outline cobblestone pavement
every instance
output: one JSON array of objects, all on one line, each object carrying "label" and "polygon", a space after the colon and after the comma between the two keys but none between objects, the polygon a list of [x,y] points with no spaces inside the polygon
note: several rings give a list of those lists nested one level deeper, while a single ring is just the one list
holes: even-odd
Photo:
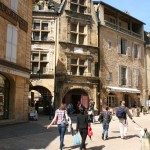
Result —
[{"label": "cobblestone pavement", "polygon": [[[2,126],[0,128],[0,150],[58,150],[59,146],[59,138],[58,134],[57,127],[56,125],[51,128],[48,131],[45,126],[49,123],[48,116],[39,116],[39,120],[37,121],[31,121],[27,123],[23,123],[14,125]],[[109,135],[109,139],[105,141],[104,142],[101,138],[102,129],[102,125],[97,122],[94,124],[92,124],[93,134],[92,141],[88,136],[86,142],[86,146],[88,150],[141,150],[141,142],[139,136],[139,131],[136,129],[139,128],[139,127],[128,119],[129,121],[128,139],[124,140],[120,139],[119,128],[118,119],[114,116],[113,119],[110,124]],[[134,120],[143,127],[150,129],[150,114],[145,114],[147,115],[142,115],[139,117],[134,117]],[[66,133],[65,138],[65,145],[64,150],[79,150],[79,146],[75,146],[73,145],[73,141],[74,137],[69,133]],[[75,122],[76,118],[76,116],[73,117],[73,122]],[[73,123],[73,126],[75,130],[75,123]]]}]

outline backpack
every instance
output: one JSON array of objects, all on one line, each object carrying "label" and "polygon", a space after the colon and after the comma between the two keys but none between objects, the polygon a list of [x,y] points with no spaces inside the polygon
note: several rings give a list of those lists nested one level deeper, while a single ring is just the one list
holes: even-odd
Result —
[{"label": "backpack", "polygon": [[116,116],[119,118],[126,119],[126,113],[125,108],[120,107],[117,109]]}]

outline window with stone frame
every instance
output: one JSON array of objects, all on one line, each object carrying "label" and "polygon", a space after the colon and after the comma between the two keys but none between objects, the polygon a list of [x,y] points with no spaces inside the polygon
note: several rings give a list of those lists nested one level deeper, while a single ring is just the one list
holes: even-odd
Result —
[{"label": "window with stone frame", "polygon": [[136,44],[134,44],[134,58],[138,58],[138,45]]},{"label": "window with stone frame", "polygon": [[38,51],[32,51],[31,63],[32,69],[32,74],[38,74],[36,73],[45,74],[47,73],[48,62],[47,57],[47,54],[48,56],[47,52],[43,52],[40,50]]},{"label": "window with stone frame", "polygon": [[70,39],[71,43],[83,45],[87,44],[87,26],[84,24],[78,22],[78,24],[76,21],[75,23],[71,23],[70,26]]},{"label": "window with stone frame", "polygon": [[127,40],[122,38],[121,39],[120,43],[121,41],[120,45],[121,43],[121,45],[120,49],[121,47],[120,51],[121,49],[121,54],[122,54],[126,55],[127,53]]},{"label": "window with stone frame", "polygon": [[47,41],[54,40],[54,20],[47,21],[45,20],[35,20],[33,21],[32,30],[32,40],[35,41]]},{"label": "window with stone frame", "polygon": [[86,13],[87,6],[86,5],[86,0],[71,0],[70,5],[70,10],[78,13],[82,13],[82,14]]},{"label": "window with stone frame", "polygon": [[126,85],[127,83],[127,68],[125,67],[121,67],[121,85]]},{"label": "window with stone frame", "polygon": [[74,75],[79,75],[83,76],[87,67],[86,62],[86,60],[85,59],[75,58],[71,58],[71,65],[70,63],[71,67],[71,74]]}]

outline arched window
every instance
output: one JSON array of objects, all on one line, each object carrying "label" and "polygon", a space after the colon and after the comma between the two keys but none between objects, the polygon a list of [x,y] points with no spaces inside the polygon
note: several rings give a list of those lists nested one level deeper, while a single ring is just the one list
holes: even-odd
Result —
[{"label": "arched window", "polygon": [[1,74],[0,75],[0,120],[4,119],[8,119],[9,109],[9,89],[10,87],[9,80]]}]

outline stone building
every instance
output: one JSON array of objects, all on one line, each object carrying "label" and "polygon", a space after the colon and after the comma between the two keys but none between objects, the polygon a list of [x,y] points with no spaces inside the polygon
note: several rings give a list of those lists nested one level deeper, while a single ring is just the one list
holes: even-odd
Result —
[{"label": "stone building", "polygon": [[[99,81],[98,74],[98,41],[97,20],[95,12],[93,5],[91,1],[83,0],[84,1],[76,0],[65,0],[61,1],[56,0],[52,1],[38,1],[38,5],[42,4],[43,7],[35,5],[33,12],[32,49],[31,51],[32,55],[31,61],[32,65],[31,82],[32,85],[31,90],[38,90],[43,96],[42,88],[45,88],[51,95],[44,98],[54,100],[55,107],[58,107],[62,101],[66,102],[67,104],[71,102],[75,108],[78,101],[82,101],[80,102],[87,107],[90,100],[95,101],[97,109],[99,107],[98,100],[98,85]],[[43,33],[46,39],[40,39],[42,36],[42,32],[46,31],[42,29],[42,23],[47,24],[48,30],[46,29],[47,33]],[[41,61],[39,61],[43,52],[45,56],[45,62],[44,60],[45,66],[40,65]],[[54,5],[53,9],[48,7],[47,5],[51,6]],[[39,69],[40,71],[40,79],[39,76]]]},{"label": "stone building", "polygon": [[25,0],[0,0],[0,57],[0,124],[5,124],[19,122],[27,121],[28,117],[28,92],[29,88],[30,66],[30,54],[31,38],[31,34],[30,27],[31,29],[32,9],[32,1],[28,0],[24,1]]},{"label": "stone building", "polygon": [[98,95],[99,89],[98,85],[99,81],[98,74],[98,36],[97,23],[97,19],[92,1],[88,0],[64,0],[64,7],[62,13],[59,17],[59,34],[58,39],[59,43],[57,59],[56,81],[56,85],[55,96],[57,100],[57,105],[62,101],[67,103],[72,103],[75,110],[77,103],[80,101],[87,108],[90,100],[95,102],[95,109],[99,109],[99,104]]},{"label": "stone building", "polygon": [[137,105],[138,106],[143,105],[146,97],[145,89],[146,85],[145,67],[144,36],[144,23],[137,19],[133,17],[127,12],[123,12],[103,2],[93,2],[98,15],[99,23],[99,31],[100,59],[100,67],[101,93],[100,92],[101,99],[102,103],[103,101],[103,106],[107,105],[111,107],[115,107],[119,105],[119,100],[125,100],[128,107]]},{"label": "stone building", "polygon": [[[147,93],[147,97],[146,100],[150,100],[150,33],[149,32],[145,32],[145,36],[146,48],[146,66],[147,80],[147,87],[145,92]],[[149,105],[150,107],[150,103],[149,101]]]},{"label": "stone building", "polygon": [[33,4],[32,25],[32,37],[31,58],[31,72],[30,83],[31,81],[30,89],[31,93],[34,93],[33,99],[42,102],[42,105],[44,105],[44,109],[48,106],[54,95],[55,75],[56,54],[57,42],[57,28],[56,30],[57,24],[57,19],[58,13],[56,13],[62,9],[58,7],[60,6],[60,4],[52,1],[38,0],[40,1],[35,1]]}]

